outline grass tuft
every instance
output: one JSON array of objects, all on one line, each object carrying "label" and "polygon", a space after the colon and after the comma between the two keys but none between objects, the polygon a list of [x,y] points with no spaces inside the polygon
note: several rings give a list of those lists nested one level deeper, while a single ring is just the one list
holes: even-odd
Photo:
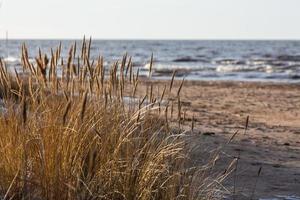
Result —
[{"label": "grass tuft", "polygon": [[[90,59],[91,39],[86,43],[85,38],[82,43],[81,52],[76,52],[76,42],[70,49],[68,58],[61,58],[62,45],[51,51],[50,59],[40,51],[34,63],[29,60],[28,51],[24,43],[22,47],[22,61],[23,73],[15,71],[14,76],[8,73],[2,61],[0,67],[0,87],[1,95],[6,111],[0,115],[0,195],[5,199],[127,199],[160,199],[164,200],[183,199],[216,199],[219,191],[220,183],[228,174],[223,174],[215,176],[211,172],[217,156],[203,166],[191,167],[189,157],[190,149],[184,134],[177,134],[171,124],[173,112],[173,102],[167,102],[163,104],[163,99],[168,99],[165,85],[162,94],[155,94],[151,85],[150,94],[138,94],[137,88],[140,81],[139,70],[135,71],[132,64],[132,58],[125,55],[121,61],[114,63],[110,70],[105,69],[101,55],[96,62]],[[182,88],[183,81],[178,90],[178,120],[181,125],[181,106],[179,94]],[[175,71],[169,89],[172,90]],[[150,75],[152,68],[153,57],[152,55]],[[161,115],[160,109],[164,110]]]}]

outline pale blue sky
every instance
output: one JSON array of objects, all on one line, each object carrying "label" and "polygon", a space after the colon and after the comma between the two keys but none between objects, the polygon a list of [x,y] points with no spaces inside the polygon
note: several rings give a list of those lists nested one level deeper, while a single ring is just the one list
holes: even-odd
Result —
[{"label": "pale blue sky", "polygon": [[5,30],[9,30],[9,38],[82,38],[83,34],[101,39],[134,39],[300,39],[300,0],[83,0],[2,0],[3,4],[0,13],[0,38],[5,37]]}]

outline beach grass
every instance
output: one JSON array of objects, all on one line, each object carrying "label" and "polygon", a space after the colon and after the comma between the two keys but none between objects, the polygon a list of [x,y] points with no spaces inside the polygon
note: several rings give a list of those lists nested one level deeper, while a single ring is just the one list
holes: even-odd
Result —
[{"label": "beach grass", "polygon": [[[155,93],[151,84],[145,94],[137,94],[140,80],[139,71],[133,68],[132,59],[126,55],[121,60],[114,63],[109,69],[105,69],[104,61],[101,56],[95,62],[90,59],[91,40],[87,41],[83,39],[80,53],[76,44],[70,47],[68,58],[61,58],[61,44],[55,49],[51,50],[51,55],[45,55],[40,50],[34,62],[30,62],[26,45],[22,45],[22,70],[9,71],[2,60],[0,64],[0,93],[2,101],[2,106],[0,118],[0,194],[3,199],[153,199],[217,199],[222,197],[222,182],[232,170],[232,164],[225,172],[213,173],[213,169],[218,156],[216,152],[207,162],[199,166],[191,166],[190,155],[192,150],[188,142],[188,133],[180,128],[183,121],[181,110],[180,95],[183,84],[183,80],[179,88],[173,88],[174,75],[169,86],[162,88],[160,94]],[[177,90],[175,98],[178,105],[173,108],[173,104],[168,96],[171,90]],[[171,117],[175,109],[177,113],[175,119]],[[153,59],[152,55],[150,63],[152,69]],[[149,75],[146,79],[151,79],[151,69]]]}]

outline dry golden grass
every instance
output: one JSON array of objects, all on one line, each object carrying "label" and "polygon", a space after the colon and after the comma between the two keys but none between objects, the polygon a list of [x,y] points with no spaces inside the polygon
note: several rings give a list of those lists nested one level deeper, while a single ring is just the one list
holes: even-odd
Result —
[{"label": "dry golden grass", "polygon": [[[192,167],[188,165],[190,148],[182,134],[173,133],[169,123],[173,106],[167,102],[162,103],[163,99],[167,99],[166,85],[160,95],[155,97],[152,86],[141,99],[135,94],[139,83],[139,72],[134,73],[131,60],[126,54],[121,62],[114,63],[106,77],[102,56],[96,61],[91,61],[89,56],[91,43],[83,40],[80,56],[76,57],[76,43],[70,48],[69,55],[65,62],[60,56],[61,52],[61,43],[55,51],[51,50],[50,59],[40,51],[35,63],[30,63],[26,46],[22,45],[22,65],[25,73],[19,74],[15,71],[14,75],[7,72],[5,65],[1,60],[0,73],[1,96],[4,105],[4,109],[0,116],[0,194],[3,199],[154,199],[216,199],[218,194],[221,181],[226,177],[227,173],[215,176],[210,172],[217,156],[203,166]],[[182,87],[182,83],[178,91],[178,122],[180,127],[181,119],[179,94]],[[173,78],[168,89],[172,90]]]}]

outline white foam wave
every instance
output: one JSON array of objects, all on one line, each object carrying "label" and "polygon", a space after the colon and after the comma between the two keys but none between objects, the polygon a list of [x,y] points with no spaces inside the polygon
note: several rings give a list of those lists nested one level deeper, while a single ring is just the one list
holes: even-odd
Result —
[{"label": "white foam wave", "polygon": [[236,65],[242,62],[244,63],[244,61],[235,59],[223,59],[219,60],[214,60],[213,62],[214,64],[229,65]]},{"label": "white foam wave", "polygon": [[267,64],[265,63],[269,60],[250,60],[246,61],[246,64],[251,65],[262,65]]},{"label": "white foam wave", "polygon": [[[207,69],[208,71],[208,68],[207,67],[197,66],[183,65],[165,64],[154,64],[152,68],[153,71],[158,72],[171,71],[175,70],[182,71],[197,71]],[[144,69],[149,70],[150,68],[150,63],[147,63],[144,67]]]},{"label": "white foam wave", "polygon": [[8,62],[19,62],[20,60],[20,59],[15,57],[9,56],[3,59],[5,60],[3,61]]},{"label": "white foam wave", "polygon": [[220,65],[216,67],[216,71],[222,73],[239,72],[259,72],[274,73],[275,71],[274,67],[270,65],[259,66],[243,65]]},{"label": "white foam wave", "polygon": [[218,72],[225,73],[232,72],[253,71],[255,70],[255,68],[245,65],[220,65],[216,67],[216,71]]},{"label": "white foam wave", "polygon": [[268,73],[274,73],[274,67],[273,67],[269,65],[268,64],[265,68],[265,72]]}]

